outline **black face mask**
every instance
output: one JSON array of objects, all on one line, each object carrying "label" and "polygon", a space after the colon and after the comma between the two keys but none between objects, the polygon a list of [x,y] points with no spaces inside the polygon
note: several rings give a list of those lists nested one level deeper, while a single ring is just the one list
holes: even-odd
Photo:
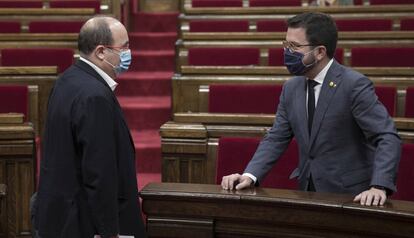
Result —
[{"label": "black face mask", "polygon": [[290,73],[297,76],[301,76],[303,75],[311,69],[317,63],[316,58],[313,63],[306,65],[303,63],[303,59],[305,55],[311,52],[316,49],[316,48],[305,54],[298,52],[292,52],[288,49],[284,48],[284,63]]}]

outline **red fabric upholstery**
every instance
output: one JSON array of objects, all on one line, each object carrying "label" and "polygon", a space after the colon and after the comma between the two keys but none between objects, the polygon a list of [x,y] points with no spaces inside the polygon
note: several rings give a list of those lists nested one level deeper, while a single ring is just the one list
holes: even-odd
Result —
[{"label": "red fabric upholstery", "polygon": [[243,3],[242,4],[242,0],[192,0],[192,7],[242,7]]},{"label": "red fabric upholstery", "polygon": [[100,13],[100,1],[98,0],[52,0],[54,1],[50,1],[49,6],[52,8],[91,8],[95,9],[95,13]]},{"label": "red fabric upholstery", "polygon": [[268,55],[268,60],[269,66],[284,66],[284,49],[282,48],[271,48],[273,49],[269,49]]},{"label": "red fabric upholstery", "polygon": [[0,85],[0,103],[0,113],[21,113],[25,115],[25,116],[27,120],[28,108],[28,87],[24,85]]},{"label": "red fabric upholstery", "polygon": [[[219,141],[218,153],[216,171],[216,183],[220,184],[222,177],[234,173],[242,173],[254,154],[260,142],[260,138],[242,138],[222,137]],[[292,141],[288,148],[281,157],[278,162],[271,170],[264,180],[259,182],[262,187],[286,189],[297,189],[297,181],[294,179],[290,180],[289,177],[290,174],[298,164],[298,152],[296,140],[292,140]]]},{"label": "red fabric upholstery", "polygon": [[344,51],[342,48],[337,48],[334,55],[334,59],[338,62],[342,64],[343,63]]},{"label": "red fabric upholstery", "polygon": [[405,117],[409,117],[414,118],[414,87],[408,87],[406,91],[405,111]]},{"label": "red fabric upholstery", "polygon": [[20,33],[21,31],[21,29],[20,22],[2,22],[4,21],[0,22],[0,33]]},{"label": "red fabric upholstery", "polygon": [[43,6],[43,2],[39,0],[40,1],[5,1],[1,0],[0,3],[0,8],[42,8]]},{"label": "red fabric upholstery", "polygon": [[260,20],[262,21],[257,21],[256,26],[257,28],[257,32],[285,32],[287,29],[287,25],[286,21],[282,20]]},{"label": "red fabric upholstery", "polygon": [[249,2],[250,7],[257,7],[274,6],[300,6],[302,5],[302,1],[300,0],[250,0],[250,4]]},{"label": "red fabric upholstery", "polygon": [[386,108],[390,116],[395,116],[395,111],[397,96],[397,91],[396,87],[382,86],[375,86],[375,91],[377,95],[379,100]]},{"label": "red fabric upholstery", "polygon": [[190,48],[188,52],[188,61],[189,65],[200,66],[234,66],[241,65],[239,66],[248,65],[258,65],[260,57],[260,52],[258,48]]},{"label": "red fabric upholstery", "polygon": [[282,85],[210,85],[209,92],[209,112],[218,113],[257,113],[274,114],[279,103],[279,99],[282,89]]},{"label": "red fabric upholstery", "polygon": [[391,31],[392,29],[392,24],[393,24],[391,19],[339,19],[335,21],[338,29],[338,31]]},{"label": "red fabric upholstery", "polygon": [[190,27],[190,32],[248,32],[249,30],[249,22],[247,21],[222,20],[221,20],[217,21],[190,21],[189,25]]},{"label": "red fabric upholstery", "polygon": [[393,199],[414,201],[414,191],[413,187],[414,181],[414,144],[403,144],[402,149],[401,157],[398,174],[397,181],[397,192],[390,198]]},{"label": "red fabric upholstery", "polygon": [[363,5],[363,0],[354,0],[354,5]]},{"label": "red fabric upholstery", "polygon": [[414,62],[412,58],[414,54],[414,48],[352,48],[351,53],[351,66],[370,67],[414,67]]},{"label": "red fabric upholstery", "polygon": [[384,5],[401,4],[414,4],[414,0],[370,0],[370,5]]},{"label": "red fabric upholstery", "polygon": [[29,32],[32,33],[79,33],[80,29],[82,26],[84,22],[80,21],[74,22],[72,21],[68,22],[60,21],[62,22],[42,21],[34,21],[29,23]]},{"label": "red fabric upholstery", "polygon": [[408,18],[406,19],[401,19],[400,24],[400,30],[407,31],[414,31],[414,18]]},{"label": "red fabric upholstery", "polygon": [[1,50],[2,62],[2,66],[58,66],[58,72],[61,73],[73,63],[73,59],[74,51],[71,49],[55,48],[57,49],[41,48],[28,48],[26,49],[5,49]]}]

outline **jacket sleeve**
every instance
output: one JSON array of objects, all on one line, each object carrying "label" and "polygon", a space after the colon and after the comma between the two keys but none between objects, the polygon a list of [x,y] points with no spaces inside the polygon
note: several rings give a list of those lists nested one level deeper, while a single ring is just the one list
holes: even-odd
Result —
[{"label": "jacket sleeve", "polygon": [[367,77],[362,77],[355,82],[351,95],[352,105],[352,113],[356,121],[367,139],[375,148],[373,172],[370,186],[377,185],[385,187],[395,192],[396,190],[396,177],[400,158],[401,148],[401,140],[397,133],[394,123],[383,104],[378,99],[372,82]]},{"label": "jacket sleeve", "polygon": [[98,232],[101,237],[109,237],[119,234],[118,213],[118,203],[117,199],[118,187],[118,182],[116,150],[116,143],[114,135],[115,127],[114,115],[115,109],[112,103],[103,96],[93,96],[85,99],[78,104],[78,108],[76,114],[75,128],[76,134],[75,139],[78,146],[81,159],[81,168],[82,188],[86,195],[92,219],[95,226]]},{"label": "jacket sleeve", "polygon": [[257,178],[257,183],[260,183],[287,148],[293,136],[292,128],[288,120],[286,109],[286,86],[284,86],[280,97],[278,108],[276,114],[275,120],[271,129],[267,132],[265,136],[260,143],[253,157],[245,169],[244,173],[249,173],[253,175]]}]

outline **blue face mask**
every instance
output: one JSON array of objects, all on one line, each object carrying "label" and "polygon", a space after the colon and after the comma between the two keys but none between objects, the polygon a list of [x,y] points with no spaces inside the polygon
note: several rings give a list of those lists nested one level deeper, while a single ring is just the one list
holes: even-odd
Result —
[{"label": "blue face mask", "polygon": [[128,71],[130,65],[132,61],[132,59],[131,50],[127,49],[129,50],[120,51],[120,53],[118,53],[112,50],[111,51],[116,54],[119,55],[120,59],[120,61],[118,65],[116,66],[105,60],[105,61],[113,67],[116,75],[119,75],[127,71]]},{"label": "blue face mask", "polygon": [[304,64],[303,59],[305,55],[311,53],[314,49],[311,51],[305,54],[298,52],[292,52],[288,49],[284,48],[284,63],[290,73],[297,76],[301,76],[305,74],[307,72],[317,63],[316,58],[313,63],[306,65]]}]

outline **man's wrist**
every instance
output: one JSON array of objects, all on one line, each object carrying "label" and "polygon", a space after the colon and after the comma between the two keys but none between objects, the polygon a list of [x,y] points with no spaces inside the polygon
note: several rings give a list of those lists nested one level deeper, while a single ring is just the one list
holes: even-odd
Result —
[{"label": "man's wrist", "polygon": [[378,185],[374,185],[370,187],[373,188],[378,189],[384,191],[387,196],[388,196],[389,193],[390,195],[389,189],[386,188],[386,187]]}]

